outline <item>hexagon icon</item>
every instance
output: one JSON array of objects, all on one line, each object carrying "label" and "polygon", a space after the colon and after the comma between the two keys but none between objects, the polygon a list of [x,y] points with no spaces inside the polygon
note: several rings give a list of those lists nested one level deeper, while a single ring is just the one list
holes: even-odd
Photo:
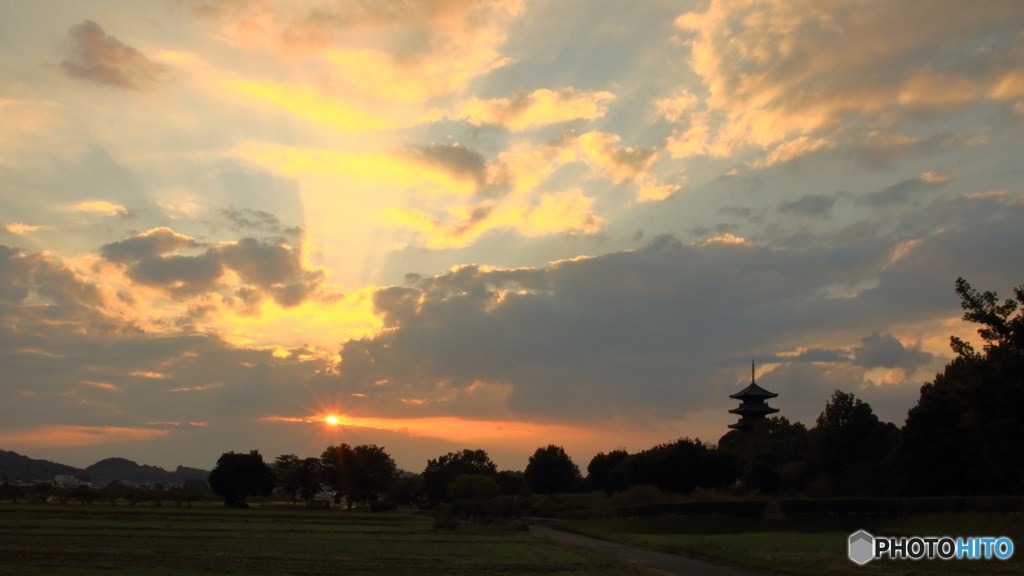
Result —
[{"label": "hexagon icon", "polygon": [[874,539],[872,535],[863,530],[850,535],[849,539],[848,554],[850,559],[860,565],[864,564],[873,559],[873,541]]}]

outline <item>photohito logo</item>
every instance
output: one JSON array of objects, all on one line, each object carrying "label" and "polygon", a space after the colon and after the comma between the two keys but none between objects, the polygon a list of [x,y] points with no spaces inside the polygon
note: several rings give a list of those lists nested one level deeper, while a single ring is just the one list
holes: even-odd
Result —
[{"label": "photohito logo", "polygon": [[886,556],[890,559],[940,559],[944,560],[957,559],[993,559],[1006,560],[1012,556],[1014,547],[1011,539],[1006,537],[969,537],[965,538],[939,537],[904,537],[874,536],[862,529],[850,535],[848,543],[848,556],[854,562],[861,566],[874,559],[879,559]]}]

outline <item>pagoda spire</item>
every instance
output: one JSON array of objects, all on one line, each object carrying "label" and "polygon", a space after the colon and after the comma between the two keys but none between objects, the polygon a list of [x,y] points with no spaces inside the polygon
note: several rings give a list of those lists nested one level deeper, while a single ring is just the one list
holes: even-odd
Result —
[{"label": "pagoda spire", "polygon": [[741,417],[737,423],[729,425],[729,428],[746,431],[750,430],[758,420],[762,420],[770,414],[780,411],[765,404],[766,400],[777,397],[778,395],[762,388],[755,383],[756,366],[752,358],[751,371],[751,384],[738,393],[730,395],[730,398],[740,400],[740,407],[728,411]]}]

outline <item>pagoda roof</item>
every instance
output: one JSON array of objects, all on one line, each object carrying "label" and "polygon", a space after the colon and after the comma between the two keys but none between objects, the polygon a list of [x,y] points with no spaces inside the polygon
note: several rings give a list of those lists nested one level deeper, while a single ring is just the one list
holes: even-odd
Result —
[{"label": "pagoda roof", "polygon": [[729,397],[734,399],[743,400],[746,398],[764,398],[762,399],[774,398],[778,396],[778,394],[770,392],[758,386],[755,382],[750,382],[752,383],[739,392],[731,395]]},{"label": "pagoda roof", "polygon": [[780,411],[779,409],[771,407],[765,404],[745,404],[735,409],[729,410],[729,413],[742,415],[747,414],[761,413],[766,414],[772,414]]}]

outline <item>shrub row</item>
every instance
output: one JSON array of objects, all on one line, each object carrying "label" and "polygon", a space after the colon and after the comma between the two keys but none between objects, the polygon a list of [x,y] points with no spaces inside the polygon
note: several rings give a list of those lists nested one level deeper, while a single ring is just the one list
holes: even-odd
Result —
[{"label": "shrub row", "polygon": [[397,509],[397,504],[393,502],[379,501],[370,502],[370,512],[382,512],[389,511]]},{"label": "shrub row", "polygon": [[743,517],[761,516],[766,508],[767,503],[763,501],[697,501],[697,502],[650,504],[624,507],[620,509],[619,515],[626,517],[651,517],[671,515],[682,516],[705,515],[713,515]]},{"label": "shrub row", "polygon": [[1000,513],[1024,513],[1024,498],[1017,496],[973,496],[967,497],[897,498],[862,498],[781,500],[779,503],[781,511],[787,516],[802,515],[894,515],[953,512]]}]

